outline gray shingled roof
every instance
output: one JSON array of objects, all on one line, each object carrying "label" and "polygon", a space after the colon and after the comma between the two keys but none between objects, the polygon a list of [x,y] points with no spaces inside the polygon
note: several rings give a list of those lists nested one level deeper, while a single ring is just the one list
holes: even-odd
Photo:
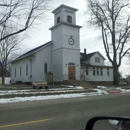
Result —
[{"label": "gray shingled roof", "polygon": [[81,60],[85,60],[91,58],[95,53],[99,53],[99,54],[105,61],[105,57],[99,52],[98,51],[91,53],[87,54],[83,53],[80,53],[81,57]]},{"label": "gray shingled roof", "polygon": [[92,53],[86,54],[84,53],[80,53],[80,54],[82,58],[80,59],[86,59],[90,58],[96,53],[98,52],[94,52]]},{"label": "gray shingled roof", "polygon": [[25,57],[33,54],[38,50],[43,47],[51,43],[53,41],[50,41],[46,43],[31,50],[25,53],[14,60],[12,62],[16,61]]}]

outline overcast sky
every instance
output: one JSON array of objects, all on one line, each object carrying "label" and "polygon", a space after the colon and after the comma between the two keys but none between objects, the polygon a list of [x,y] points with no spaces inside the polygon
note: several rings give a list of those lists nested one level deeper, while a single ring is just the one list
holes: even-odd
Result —
[{"label": "overcast sky", "polygon": [[[64,4],[78,9],[78,11],[76,13],[76,24],[82,26],[82,27],[80,30],[80,48],[82,53],[85,47],[87,49],[87,53],[92,53],[90,52],[98,51],[107,59],[103,46],[102,40],[100,37],[100,31],[95,29],[96,28],[90,27],[91,26],[85,24],[85,22],[87,19],[87,17],[85,15],[86,8],[86,4],[85,0],[51,0],[51,4],[50,2],[51,7],[53,7],[53,10],[62,4]],[[20,54],[21,54],[27,51],[43,44],[49,41],[51,41],[51,31],[48,29],[54,25],[54,14],[50,12],[53,12],[51,11],[47,13],[47,19],[39,24],[34,26],[37,28],[30,29],[26,32],[26,36],[29,36],[20,44],[22,45],[20,50]],[[124,74],[128,74],[128,71],[130,74],[130,68],[127,63],[127,65],[123,65],[121,68],[121,70]]]}]

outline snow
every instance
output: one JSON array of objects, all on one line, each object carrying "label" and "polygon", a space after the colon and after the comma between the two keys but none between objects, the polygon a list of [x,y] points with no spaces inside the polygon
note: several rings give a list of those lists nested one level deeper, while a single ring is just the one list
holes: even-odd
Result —
[{"label": "snow", "polygon": [[77,86],[74,88],[79,89],[85,89],[81,86]]},{"label": "snow", "polygon": [[76,86],[68,85],[67,87],[78,89],[85,89],[81,86]]},{"label": "snow", "polygon": [[97,86],[97,88],[103,89],[108,87],[102,86]]},{"label": "snow", "polygon": [[37,96],[23,97],[19,97],[4,99],[6,98],[0,99],[0,102],[1,104],[6,103],[13,103],[20,102],[31,101],[44,100],[53,99],[68,98],[80,97],[87,96],[101,95],[104,94],[100,91],[96,92],[93,92],[89,93],[91,92],[85,93],[71,94],[65,94],[53,95],[41,96]]},{"label": "snow", "polygon": [[69,85],[67,87],[73,88],[75,86]]},{"label": "snow", "polygon": [[0,98],[0,103],[10,103],[14,102],[12,103],[20,102],[31,101],[44,100],[53,99],[66,98],[81,97],[85,96],[85,93],[81,93],[79,94],[67,94],[53,95],[42,96],[38,96],[24,97],[19,97],[4,99],[5,98],[1,99]]},{"label": "snow", "polygon": [[[13,103],[20,102],[31,101],[44,100],[53,99],[68,98],[80,97],[87,96],[101,95],[106,93],[102,90],[96,89],[93,90],[95,90],[98,92],[90,92],[84,93],[84,90],[82,93],[74,94],[76,93],[72,94],[63,94],[55,95],[39,96],[34,96],[26,97],[22,97],[8,98],[8,99],[6,98],[0,99],[0,102],[1,104],[6,103]],[[61,92],[68,92],[81,91],[83,88],[79,86],[75,87],[78,89],[76,90],[68,90],[62,91],[64,90],[60,91],[49,91],[51,90],[47,91],[31,91],[31,92],[28,90],[29,91],[25,90],[21,90],[5,91],[0,91],[0,95],[4,95],[15,94],[28,94],[32,93],[30,94],[34,93],[32,94],[41,93],[53,93],[55,94]]]},{"label": "snow", "polygon": [[[0,91],[0,95],[4,95],[19,94],[32,94],[47,93],[45,94],[50,93],[54,94],[53,95],[37,96],[23,97],[7,98],[1,98],[0,100],[0,104],[7,103],[11,103],[22,102],[29,101],[46,100],[53,99],[70,98],[79,97],[88,96],[103,95],[110,94],[107,91],[108,88],[104,86],[97,86],[97,88],[92,90],[94,90],[97,92],[85,92],[83,88],[84,87],[78,86],[67,86],[70,88],[60,88],[50,89],[47,91],[43,90],[39,91],[35,90],[12,90]],[[122,92],[123,93],[130,92],[130,90],[127,89],[117,88],[117,90],[121,90]],[[64,93],[66,93],[67,92],[73,92],[73,93],[67,94],[63,94]],[[80,91],[80,93],[74,93],[76,91],[76,92]],[[61,92],[63,93],[61,94],[58,93],[62,93]]]},{"label": "snow", "polygon": [[130,90],[129,89],[125,89],[117,88],[115,89],[123,91],[121,92],[124,93],[130,92]]},{"label": "snow", "polygon": [[49,91],[41,90],[42,91],[30,90],[20,90],[6,91],[0,91],[0,95],[6,95],[19,94],[31,94],[44,93],[60,93],[63,92],[61,93],[70,92],[80,91],[80,92],[84,90],[64,90],[60,89],[62,90],[58,89],[59,90],[53,89],[49,89]]},{"label": "snow", "polygon": [[108,92],[104,90],[97,89],[93,89],[97,91],[99,95],[104,94],[108,94]]}]

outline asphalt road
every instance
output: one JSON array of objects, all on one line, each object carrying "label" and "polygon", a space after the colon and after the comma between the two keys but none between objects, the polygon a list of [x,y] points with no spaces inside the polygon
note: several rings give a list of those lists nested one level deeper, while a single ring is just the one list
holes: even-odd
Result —
[{"label": "asphalt road", "polygon": [[30,102],[18,103],[4,104],[0,104],[0,130],[84,130],[86,123],[91,117],[96,116],[130,116],[130,93],[126,93],[128,94],[115,94],[98,96],[86,97],[75,98],[65,99],[60,99],[52,100],[40,101]]}]

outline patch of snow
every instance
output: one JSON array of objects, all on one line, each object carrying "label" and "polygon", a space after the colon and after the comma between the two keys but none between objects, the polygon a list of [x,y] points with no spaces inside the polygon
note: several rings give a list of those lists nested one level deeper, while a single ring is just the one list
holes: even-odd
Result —
[{"label": "patch of snow", "polygon": [[4,93],[10,93],[21,92],[25,92],[26,91],[26,92],[31,90],[7,90],[3,91],[4,90],[0,91],[1,94],[1,92]]},{"label": "patch of snow", "polygon": [[48,90],[55,90],[53,91],[62,90],[72,90],[73,89],[74,90],[76,88],[52,88]]},{"label": "patch of snow", "polygon": [[118,88],[115,89],[118,90],[122,91],[122,93],[125,93],[130,92],[130,90],[126,89],[123,89],[118,87]]},{"label": "patch of snow", "polygon": [[[29,101],[46,100],[51,99],[68,98],[78,97],[87,96],[91,96],[100,95],[107,94],[109,93],[101,88],[108,88],[104,86],[97,86],[97,89],[92,89],[97,91],[95,92],[85,92],[84,93],[84,88],[80,86],[67,86],[70,88],[58,88],[50,89],[47,91],[46,91],[43,89],[40,91],[32,89],[28,90],[12,90],[0,91],[0,95],[18,94],[31,94],[48,93],[54,93],[54,95],[38,96],[23,97],[7,98],[2,98],[0,99],[0,103],[5,103],[22,102]],[[83,91],[82,93],[65,94],[61,94],[55,95],[58,93],[63,92],[61,93],[70,92],[74,92],[77,91]],[[126,89],[122,89],[118,87],[117,90],[121,90],[123,93],[128,92],[130,92],[130,90]]]},{"label": "patch of snow", "polygon": [[91,96],[102,95],[100,92],[100,94],[96,92],[92,92],[90,93],[86,93],[86,96]]},{"label": "patch of snow", "polygon": [[44,93],[58,93],[63,92],[61,93],[69,92],[82,91],[84,90],[80,90],[76,89],[78,90],[60,90],[56,91],[52,90],[47,91],[43,90],[45,91],[40,90],[42,91],[34,90],[26,90],[28,91],[24,90],[26,91],[21,90],[20,92],[20,90],[10,91],[0,91],[0,95],[6,95],[19,94],[31,94]]},{"label": "patch of snow", "polygon": [[93,89],[96,90],[99,95],[102,94],[108,94],[108,92],[104,90],[97,89]]},{"label": "patch of snow", "polygon": [[103,89],[108,87],[102,86],[97,86],[97,88],[100,88]]},{"label": "patch of snow", "polygon": [[75,86],[69,85],[67,87],[73,88]]},{"label": "patch of snow", "polygon": [[81,86],[75,86],[76,89],[85,89]]},{"label": "patch of snow", "polygon": [[53,95],[42,96],[38,96],[24,97],[19,97],[4,99],[6,98],[0,99],[0,102],[1,104],[6,103],[13,103],[20,102],[31,101],[44,100],[53,99],[68,98],[79,97],[86,96],[85,93],[82,93],[78,94],[67,94]]}]

